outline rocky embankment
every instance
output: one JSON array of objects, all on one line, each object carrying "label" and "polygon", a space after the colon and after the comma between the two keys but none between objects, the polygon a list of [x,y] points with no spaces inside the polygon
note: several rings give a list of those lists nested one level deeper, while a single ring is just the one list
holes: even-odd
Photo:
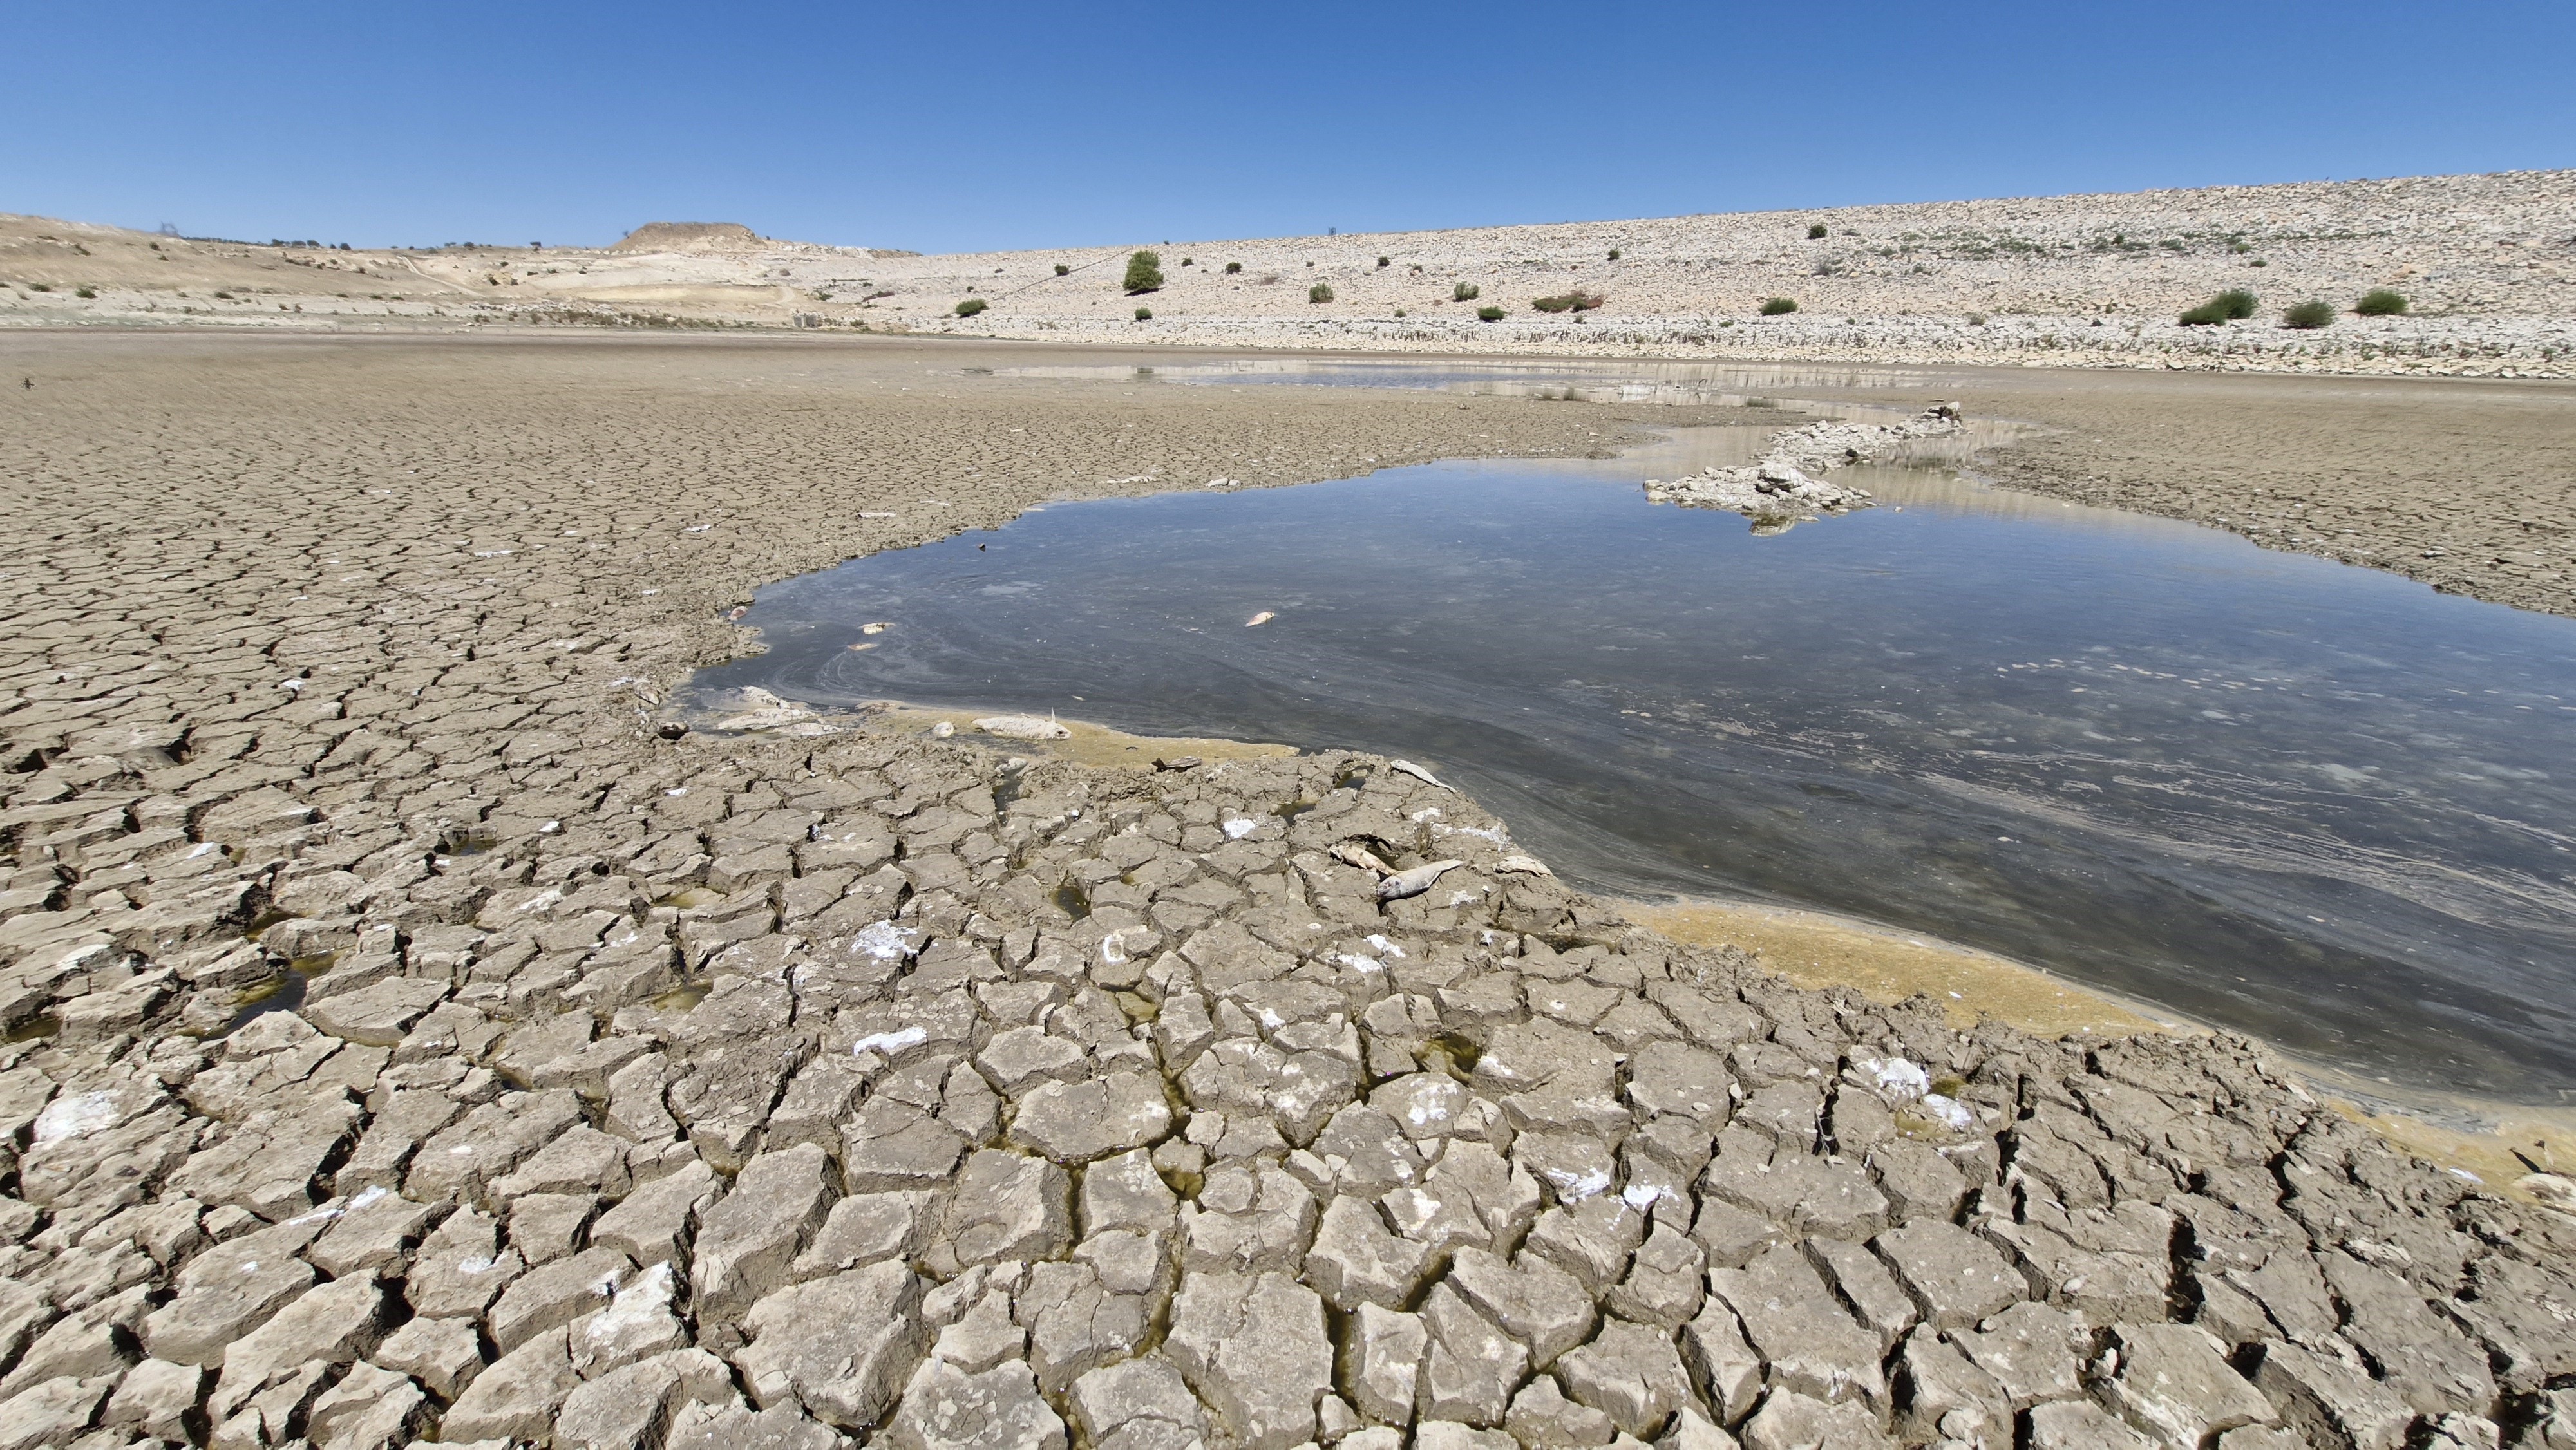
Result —
[{"label": "rocky embankment", "polygon": [[1700,474],[1673,480],[1648,479],[1644,485],[1649,501],[1737,512],[1754,521],[1756,533],[1778,534],[1805,520],[1872,506],[1869,492],[1813,475],[1886,454],[1911,441],[1957,433],[1961,427],[1958,409],[1952,404],[1937,404],[1916,416],[1890,425],[1827,420],[1775,434],[1761,458],[1751,465],[1704,468]]},{"label": "rocky embankment", "polygon": [[[820,414],[801,372],[709,384],[719,353],[601,387],[511,392],[518,372],[566,365],[557,347],[402,370],[380,355],[133,358],[7,431],[13,508],[51,531],[15,544],[0,969],[13,1039],[0,1048],[0,1446],[811,1446],[1564,1445],[2561,1446],[2576,1434],[2576,1229],[2390,1149],[2231,1038],[2049,1043],[1992,1024],[1961,1033],[1933,1005],[1791,989],[1738,952],[1676,946],[1517,859],[1503,825],[1417,771],[1338,752],[1162,773],[1092,770],[914,734],[661,741],[640,703],[722,636],[656,625],[661,589],[711,619],[739,582],[852,547],[848,514],[965,497],[955,459],[905,465],[924,438],[1035,436],[1052,451],[1026,482],[997,455],[974,509],[1009,511],[1116,454],[1182,468],[1194,449],[1257,438],[1275,467],[1327,470],[1331,449],[1579,444],[1560,408],[1444,399],[1259,400],[1177,388],[1094,410],[1093,428],[1061,431],[1043,391],[949,399],[884,390],[866,411]],[[762,462],[668,480],[641,464],[731,429]]]}]

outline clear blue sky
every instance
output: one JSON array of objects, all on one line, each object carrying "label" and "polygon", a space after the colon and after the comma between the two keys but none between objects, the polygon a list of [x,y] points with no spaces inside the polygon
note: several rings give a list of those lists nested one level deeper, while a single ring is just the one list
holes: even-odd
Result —
[{"label": "clear blue sky", "polygon": [[12,3],[0,6],[0,209],[241,238],[417,245],[452,241],[605,243],[646,219],[741,221],[770,236],[932,251],[1435,227],[1876,202],[2576,165],[2576,2],[2397,4],[2365,0],[1698,4],[942,4],[620,3]]}]

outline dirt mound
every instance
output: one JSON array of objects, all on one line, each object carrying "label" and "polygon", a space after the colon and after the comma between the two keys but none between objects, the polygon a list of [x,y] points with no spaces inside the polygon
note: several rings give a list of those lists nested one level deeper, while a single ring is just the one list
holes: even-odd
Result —
[{"label": "dirt mound", "polygon": [[764,239],[747,227],[736,223],[650,222],[637,228],[609,250],[624,253],[698,253],[750,251],[764,248]]}]

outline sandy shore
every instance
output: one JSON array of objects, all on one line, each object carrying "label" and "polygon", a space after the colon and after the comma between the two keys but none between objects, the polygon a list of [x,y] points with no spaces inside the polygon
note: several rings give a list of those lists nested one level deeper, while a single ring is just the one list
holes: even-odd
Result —
[{"label": "sandy shore", "polygon": [[1799,989],[1743,951],[1679,941],[1533,871],[1475,803],[1366,755],[1242,755],[1155,773],[884,728],[797,740],[659,736],[671,684],[740,643],[727,617],[755,585],[860,553],[1000,523],[1031,503],[1233,479],[1286,483],[1440,456],[1596,453],[1691,412],[1412,393],[1170,387],[961,374],[1020,354],[911,344],[17,336],[0,450],[12,619],[0,679],[6,761],[0,1278],[10,1289],[0,1415],[26,1443],[73,1443],[102,1420],[231,1443],[540,1439],[560,1445],[952,1443],[1002,1426],[1009,1441],[1382,1446],[1555,1438],[1806,1443],[2115,1443],[2186,1413],[2255,1445],[2569,1434],[2576,1221],[2469,1181],[2356,1126],[2239,1038],[2048,1041],[1993,1020],[1961,1032],[1938,1000]]}]

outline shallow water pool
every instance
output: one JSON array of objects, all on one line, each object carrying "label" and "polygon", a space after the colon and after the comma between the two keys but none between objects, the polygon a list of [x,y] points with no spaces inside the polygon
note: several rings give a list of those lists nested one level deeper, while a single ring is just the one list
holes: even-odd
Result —
[{"label": "shallow water pool", "polygon": [[1637,483],[1741,448],[1740,430],[1708,430],[1618,461],[1449,462],[1306,486],[1051,505],[1003,528],[860,560],[763,590],[749,615],[771,652],[700,673],[698,689],[759,684],[793,699],[1056,711],[1142,733],[1217,735],[1379,751],[1424,760],[1512,823],[1516,838],[1576,884],[1613,894],[1727,894],[1823,908],[1991,949],[2391,1083],[2550,1102],[2576,1088],[2576,622],[2448,596],[2393,576],[2260,549],[2216,530],[1987,490],[1936,469],[1877,466],[1835,474],[1879,493],[1883,507],[1757,539],[1738,516],[1646,504]]}]

